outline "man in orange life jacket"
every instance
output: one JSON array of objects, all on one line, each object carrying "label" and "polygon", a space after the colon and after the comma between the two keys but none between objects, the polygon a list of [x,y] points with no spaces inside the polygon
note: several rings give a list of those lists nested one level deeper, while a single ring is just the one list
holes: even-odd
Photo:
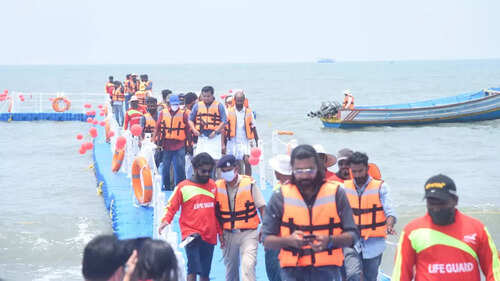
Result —
[{"label": "man in orange life jacket", "polygon": [[193,177],[185,180],[178,184],[172,194],[168,202],[166,213],[158,230],[160,234],[164,228],[170,224],[178,210],[181,209],[179,221],[182,236],[182,240],[191,239],[185,247],[187,259],[187,281],[195,281],[198,274],[200,277],[199,281],[209,281],[209,278],[214,247],[217,242],[217,236],[222,236],[222,230],[216,217],[216,201],[215,196],[216,192],[216,184],[210,177],[215,165],[214,161],[210,155],[206,153],[200,153],[194,157],[192,163],[194,170]]},{"label": "man in orange life jacket", "polygon": [[108,81],[105,86],[105,91],[109,96],[110,99],[112,99],[112,96],[115,89],[114,79],[113,76],[109,76],[108,79]]},{"label": "man in orange life jacket", "polygon": [[139,109],[139,105],[137,97],[133,96],[130,100],[130,106],[131,108],[126,112],[124,124],[124,129],[126,130],[133,126],[133,125],[138,124],[140,125],[140,121],[143,114]]},{"label": "man in orange life jacket", "polygon": [[121,83],[119,81],[115,81],[114,86],[115,90],[113,91],[111,104],[113,113],[115,116],[117,122],[120,127],[123,126],[124,120],[123,105],[125,98],[124,90]]},{"label": "man in orange life jacket", "polygon": [[223,255],[226,268],[226,280],[231,281],[235,281],[239,280],[240,260],[242,273],[241,280],[246,281],[256,281],[256,275],[255,269],[259,239],[259,233],[258,228],[260,224],[259,214],[263,216],[266,203],[260,189],[256,185],[254,180],[249,176],[239,174],[239,166],[236,159],[233,155],[225,155],[217,162],[217,168],[221,168],[221,177],[223,178],[216,181],[217,189],[216,197],[217,205],[216,212],[219,222],[222,226],[223,230]]},{"label": "man in orange life jacket", "polygon": [[[477,281],[481,280],[494,281],[500,280],[500,262],[494,242],[485,226],[478,220],[464,214],[456,209],[458,198],[455,184],[452,179],[447,176],[440,174],[428,179],[424,186],[427,205],[427,213],[422,217],[415,219],[405,226],[399,241],[395,263],[391,280],[396,281],[426,280],[431,281]],[[486,279],[481,279],[479,266],[483,273]]]},{"label": "man in orange life jacket", "polygon": [[127,74],[125,84],[125,88],[126,98],[125,103],[126,107],[125,109],[127,112],[129,108],[129,104],[131,97],[135,95],[135,93],[138,89],[138,85],[137,74],[133,73],[134,74]]},{"label": "man in orange life jacket", "polygon": [[[360,253],[364,281],[377,281],[378,270],[386,243],[385,242],[386,234],[395,234],[394,225],[396,222],[396,215],[389,194],[389,189],[386,183],[380,180],[373,179],[368,173],[368,155],[355,151],[349,159],[353,179],[344,181],[344,188],[351,207],[353,211],[355,221],[360,231],[360,237],[359,244],[352,248],[345,248],[344,252],[349,249]],[[346,266],[346,274],[350,275],[350,269]]]},{"label": "man in orange life jacket", "polygon": [[244,174],[251,176],[252,173],[249,161],[250,149],[257,146],[258,140],[257,130],[256,129],[252,111],[250,108],[244,106],[245,96],[242,89],[234,94],[235,106],[227,108],[228,129],[226,153],[234,155],[236,159],[244,165]]},{"label": "man in orange life jacket", "polygon": [[147,111],[141,118],[140,124],[143,129],[143,138],[145,134],[151,134],[152,140],[154,140],[154,136],[156,125],[156,121],[158,117],[157,106],[157,99],[153,97],[147,97],[146,101]]},{"label": "man in orange life jacket", "polygon": [[[185,146],[186,140],[189,136],[188,115],[183,109],[180,109],[180,101],[177,95],[171,94],[169,98],[170,107],[161,111],[157,123],[155,133],[157,144],[163,148],[163,171],[162,169],[163,187],[164,190],[173,190],[174,186],[185,179]],[[175,183],[170,183],[170,166],[173,162],[175,177]]]},{"label": "man in orange life jacket", "polygon": [[[189,119],[189,125],[194,136],[198,137],[197,150],[195,154],[202,152],[207,152],[215,159],[220,159],[222,154],[222,144],[224,140],[222,133],[227,122],[225,110],[223,105],[215,100],[213,87],[209,86],[204,86],[201,91],[201,100],[193,106]],[[211,176],[215,177],[215,174]]]},{"label": "man in orange life jacket", "polygon": [[293,149],[291,156],[292,179],[290,184],[281,185],[280,190],[274,192],[266,208],[263,221],[262,231],[265,248],[282,249],[279,256],[283,280],[301,280],[305,281],[330,280],[340,280],[340,267],[343,263],[342,247],[351,246],[357,240],[358,234],[352,211],[344,191],[337,182],[325,181],[323,165],[313,147],[309,145],[300,145]]}]

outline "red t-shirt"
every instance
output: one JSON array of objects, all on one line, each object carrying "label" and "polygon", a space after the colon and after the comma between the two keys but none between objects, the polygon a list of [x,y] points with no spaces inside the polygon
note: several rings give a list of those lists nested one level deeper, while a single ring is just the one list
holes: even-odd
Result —
[{"label": "red t-shirt", "polygon": [[485,227],[480,221],[465,215],[457,210],[454,223],[444,226],[434,224],[429,214],[411,221],[404,229],[399,242],[395,264],[391,281],[411,281],[414,277],[416,281],[480,281],[479,265],[486,277],[486,281],[495,281],[500,280],[500,264],[494,242]]},{"label": "red t-shirt", "polygon": [[171,223],[177,211],[182,208],[179,221],[182,237],[183,240],[190,235],[196,233],[200,234],[201,238],[206,242],[212,244],[217,244],[217,233],[222,234],[222,230],[216,216],[215,210],[216,204],[215,196],[216,190],[216,184],[211,178],[207,183],[203,184],[196,183],[190,180],[185,180],[179,183],[173,192],[167,204],[165,217],[161,221]]}]

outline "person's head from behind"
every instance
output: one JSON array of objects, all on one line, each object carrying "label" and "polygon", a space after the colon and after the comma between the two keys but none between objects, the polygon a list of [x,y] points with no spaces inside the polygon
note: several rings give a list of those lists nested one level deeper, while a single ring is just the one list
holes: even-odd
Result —
[{"label": "person's head from behind", "polygon": [[82,273],[85,280],[90,281],[122,280],[123,274],[123,267],[128,257],[124,257],[121,253],[120,245],[118,239],[112,235],[100,235],[93,239],[85,246],[82,263]]},{"label": "person's head from behind", "polygon": [[292,183],[296,185],[301,189],[308,188],[318,188],[323,183],[325,170],[323,164],[320,160],[317,153],[314,148],[310,145],[299,145],[292,150],[291,156],[292,178]]},{"label": "person's head from behind", "polygon": [[447,176],[442,174],[438,174],[428,179],[424,185],[427,210],[434,224],[441,225],[447,225],[452,224],[455,220],[455,209],[458,203],[458,197],[455,184],[453,180]]},{"label": "person's head from behind", "polygon": [[122,85],[123,84],[119,81],[115,81],[113,82],[115,89],[119,89]]},{"label": "person's head from behind", "polygon": [[198,100],[198,96],[194,93],[193,92],[189,92],[185,94],[184,99],[185,107],[191,110],[194,105],[197,101]]},{"label": "person's head from behind", "polygon": [[134,275],[140,280],[169,281],[176,281],[178,277],[177,266],[177,260],[174,251],[167,242],[160,240],[146,240],[138,252],[138,259]]},{"label": "person's head from behind", "polygon": [[168,98],[171,93],[172,95],[172,91],[168,89],[165,89],[161,91],[162,97],[164,102],[166,103],[168,102]]},{"label": "person's head from behind", "polygon": [[110,83],[113,83],[114,79],[114,77],[113,76],[109,76],[108,79]]},{"label": "person's head from behind", "polygon": [[212,103],[214,100],[214,88],[211,86],[206,86],[202,88],[200,97],[203,102],[208,105]]},{"label": "person's head from behind", "polygon": [[126,74],[126,80],[130,80],[132,74]]},{"label": "person's head from behind", "polygon": [[144,82],[147,81],[147,75],[146,74],[142,74],[141,76],[140,74],[140,80]]},{"label": "person's head from behind", "polygon": [[234,95],[235,105],[237,110],[241,111],[243,109],[245,100],[245,96],[243,92],[244,91],[239,91]]},{"label": "person's head from behind", "polygon": [[351,171],[356,184],[361,185],[365,184],[368,178],[368,156],[364,153],[359,152],[355,152],[349,157],[350,167]]},{"label": "person's head from behind", "polygon": [[208,182],[209,179],[213,169],[214,169],[215,163],[214,159],[207,153],[206,152],[202,152],[193,157],[192,162],[193,169],[194,171],[193,175],[198,182],[204,183]]}]

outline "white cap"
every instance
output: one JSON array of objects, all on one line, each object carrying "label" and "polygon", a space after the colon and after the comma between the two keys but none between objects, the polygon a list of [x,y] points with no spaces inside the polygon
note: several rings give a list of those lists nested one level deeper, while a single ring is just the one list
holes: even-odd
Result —
[{"label": "white cap", "polygon": [[290,161],[290,156],[285,154],[278,154],[269,160],[269,163],[272,169],[277,172],[283,175],[291,175],[292,171]]},{"label": "white cap", "polygon": [[351,90],[350,89],[346,89],[346,91],[345,89],[343,93],[346,95],[351,95]]},{"label": "white cap", "polygon": [[325,165],[326,167],[330,167],[336,164],[337,160],[337,159],[334,155],[327,153],[323,146],[320,144],[317,144],[313,145],[313,147],[319,155],[320,154],[325,154],[327,158],[326,161]]}]

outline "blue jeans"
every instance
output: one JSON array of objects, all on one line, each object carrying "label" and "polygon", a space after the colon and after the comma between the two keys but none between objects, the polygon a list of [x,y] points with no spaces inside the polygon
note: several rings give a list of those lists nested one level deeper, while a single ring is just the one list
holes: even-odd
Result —
[{"label": "blue jeans", "polygon": [[368,259],[362,259],[364,280],[367,281],[376,281],[377,279],[379,268],[381,262],[382,256],[382,254],[374,258]]},{"label": "blue jeans", "polygon": [[128,111],[129,107],[129,102],[131,98],[134,94],[132,93],[127,93],[125,97],[125,112]]},{"label": "blue jeans", "polygon": [[121,128],[123,125],[124,119],[123,102],[119,102],[115,101],[113,103],[112,110],[118,124]]},{"label": "blue jeans", "polygon": [[266,273],[269,280],[270,281],[281,281],[281,270],[279,261],[278,257],[279,253],[279,250],[269,249],[265,249],[265,261]]},{"label": "blue jeans", "polygon": [[[186,178],[185,173],[185,147],[180,148],[182,149],[172,151],[164,150],[163,153],[163,168],[162,172],[163,184],[164,189],[169,190],[173,190],[175,186]],[[175,184],[170,186],[170,166],[173,161],[175,177]]]}]

